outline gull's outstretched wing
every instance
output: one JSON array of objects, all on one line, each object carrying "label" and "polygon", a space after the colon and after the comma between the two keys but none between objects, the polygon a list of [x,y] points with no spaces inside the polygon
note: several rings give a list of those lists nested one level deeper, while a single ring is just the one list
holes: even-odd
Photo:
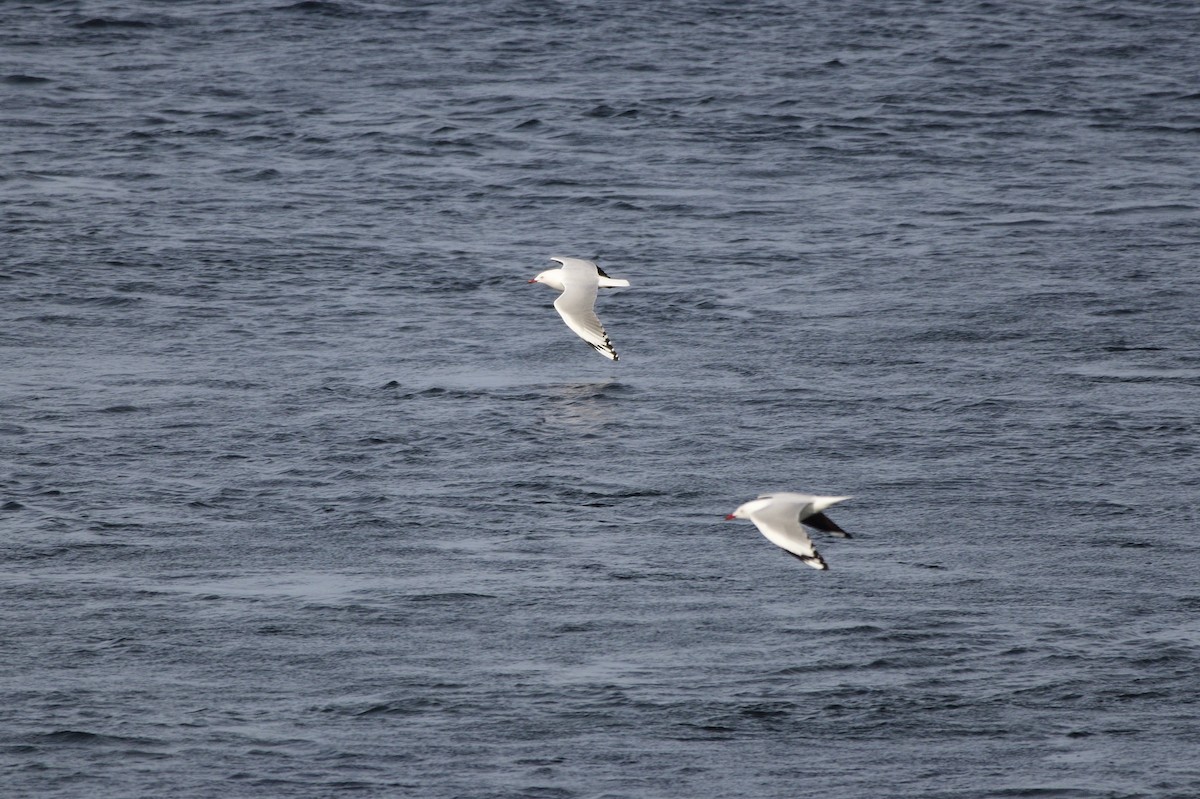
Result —
[{"label": "gull's outstretched wing", "polygon": [[597,293],[598,279],[595,264],[579,259],[563,258],[558,260],[562,265],[564,291],[553,304],[568,327],[600,353],[614,361],[618,361],[618,356],[603,326],[593,310]]},{"label": "gull's outstretched wing", "polygon": [[824,570],[828,569],[828,565],[817,551],[799,521],[800,507],[790,501],[778,500],[750,514],[750,519],[767,539],[815,569]]}]

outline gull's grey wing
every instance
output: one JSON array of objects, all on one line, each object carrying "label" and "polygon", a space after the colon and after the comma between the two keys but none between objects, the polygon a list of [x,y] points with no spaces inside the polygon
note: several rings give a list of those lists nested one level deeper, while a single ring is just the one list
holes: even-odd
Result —
[{"label": "gull's grey wing", "polygon": [[594,265],[589,270],[581,264],[574,263],[574,259],[563,259],[564,291],[553,304],[568,327],[600,353],[614,361],[618,360],[618,356],[603,326],[593,310],[597,292],[597,279]]},{"label": "gull's grey wing", "polygon": [[815,548],[799,522],[799,509],[793,503],[782,501],[768,506],[751,514],[750,519],[764,536],[773,543],[814,568],[823,570],[829,568]]}]

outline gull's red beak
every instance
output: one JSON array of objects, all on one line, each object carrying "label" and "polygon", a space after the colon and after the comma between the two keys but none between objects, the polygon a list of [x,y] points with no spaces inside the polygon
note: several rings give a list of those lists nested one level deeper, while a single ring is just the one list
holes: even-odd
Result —
[{"label": "gull's red beak", "polygon": [[725,519],[726,520],[734,520],[736,517],[732,514],[728,514],[724,517]]},{"label": "gull's red beak", "polygon": [[535,283],[538,281],[535,279],[531,279],[526,282],[528,283]]}]

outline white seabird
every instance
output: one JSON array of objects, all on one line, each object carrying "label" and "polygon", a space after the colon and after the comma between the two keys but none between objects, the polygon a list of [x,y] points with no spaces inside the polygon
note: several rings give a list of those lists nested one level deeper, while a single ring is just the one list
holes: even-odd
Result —
[{"label": "white seabird", "polygon": [[847,538],[852,537],[826,516],[822,511],[831,505],[852,498],[848,496],[820,496],[787,492],[760,495],[757,499],[745,503],[726,516],[726,520],[745,518],[751,520],[766,538],[812,568],[827,571],[828,566],[804,530],[802,524],[838,537]]},{"label": "white seabird", "polygon": [[592,261],[567,257],[553,257],[549,260],[561,263],[561,268],[544,271],[527,282],[544,284],[563,292],[554,302],[554,306],[568,327],[601,354],[614,361],[618,361],[618,356],[605,330],[593,310],[598,288],[625,287],[630,285],[628,280],[611,278]]}]

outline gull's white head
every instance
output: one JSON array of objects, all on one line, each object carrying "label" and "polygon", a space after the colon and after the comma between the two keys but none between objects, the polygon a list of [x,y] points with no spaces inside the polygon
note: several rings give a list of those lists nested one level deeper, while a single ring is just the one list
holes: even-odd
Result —
[{"label": "gull's white head", "polygon": [[542,272],[526,282],[531,283],[541,283],[558,290],[562,292],[565,288],[562,278],[562,269],[553,269]]},{"label": "gull's white head", "polygon": [[750,518],[751,514],[765,507],[770,503],[769,499],[759,498],[743,504],[738,507],[731,513],[725,516],[725,520],[742,519]]}]

